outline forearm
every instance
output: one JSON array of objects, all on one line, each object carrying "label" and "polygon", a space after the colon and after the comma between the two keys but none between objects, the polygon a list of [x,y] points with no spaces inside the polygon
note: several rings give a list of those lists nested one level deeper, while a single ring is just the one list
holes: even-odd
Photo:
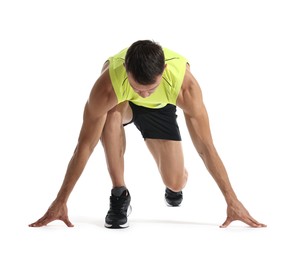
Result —
[{"label": "forearm", "polygon": [[229,180],[227,172],[224,165],[215,148],[213,142],[207,118],[206,113],[201,117],[195,118],[185,115],[186,123],[193,143],[198,153],[202,159],[208,171],[211,175],[217,184],[225,198],[225,199],[228,204],[237,198]]},{"label": "forearm", "polygon": [[211,175],[217,184],[226,200],[227,204],[229,204],[235,200],[237,200],[237,197],[233,189],[228,176],[226,169],[214,146],[209,148],[204,148],[202,152],[200,153],[199,153],[208,171]]},{"label": "forearm", "polygon": [[58,193],[56,200],[61,201],[66,203],[76,183],[81,175],[90,156],[92,152],[89,148],[90,147],[80,147],[79,144],[76,148],[74,153],[68,165],[67,169],[66,174],[61,187]]},{"label": "forearm", "polygon": [[91,154],[98,143],[100,139],[106,119],[106,114],[97,117],[92,115],[87,105],[87,103],[85,108],[83,124],[80,133],[78,140],[78,144],[70,161],[67,168],[66,174],[61,187],[58,193],[56,200],[66,203],[75,185],[82,173]]}]

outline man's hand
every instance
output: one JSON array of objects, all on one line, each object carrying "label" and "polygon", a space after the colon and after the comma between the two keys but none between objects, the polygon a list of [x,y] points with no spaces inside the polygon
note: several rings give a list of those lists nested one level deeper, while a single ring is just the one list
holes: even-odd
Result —
[{"label": "man's hand", "polygon": [[225,228],[231,224],[231,222],[238,220],[243,222],[252,227],[257,228],[262,227],[266,227],[266,225],[261,223],[260,223],[253,218],[242,204],[241,202],[237,201],[237,202],[227,206],[227,217],[224,223],[219,227],[224,228]]},{"label": "man's hand", "polygon": [[39,227],[44,226],[51,222],[55,220],[60,220],[64,222],[68,227],[72,227],[74,226],[70,221],[68,217],[68,212],[67,205],[62,203],[60,204],[54,201],[42,218],[41,218],[35,222],[29,225],[29,227]]}]

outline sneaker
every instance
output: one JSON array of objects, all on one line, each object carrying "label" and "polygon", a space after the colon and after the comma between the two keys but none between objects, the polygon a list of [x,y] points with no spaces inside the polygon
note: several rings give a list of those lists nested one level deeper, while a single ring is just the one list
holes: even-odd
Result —
[{"label": "sneaker", "polygon": [[166,188],[165,193],[165,199],[168,206],[177,207],[175,206],[180,206],[181,203],[183,199],[183,195],[182,191],[176,192],[173,191],[168,188]]},{"label": "sneaker", "polygon": [[128,222],[128,218],[127,218],[131,212],[131,208],[132,209],[130,205],[131,197],[127,188],[125,187],[117,187],[112,189],[110,199],[110,208],[106,216],[105,221],[105,227],[110,228],[116,229],[121,228],[125,228],[129,226]]}]

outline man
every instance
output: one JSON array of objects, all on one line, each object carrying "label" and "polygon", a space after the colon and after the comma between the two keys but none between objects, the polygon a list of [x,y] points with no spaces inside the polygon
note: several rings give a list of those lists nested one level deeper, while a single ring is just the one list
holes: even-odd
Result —
[{"label": "man", "polygon": [[180,107],[184,113],[187,126],[194,145],[205,165],[219,187],[227,203],[227,217],[221,227],[227,227],[232,221],[239,220],[253,227],[266,227],[253,218],[238,199],[231,185],[225,168],[214,146],[210,131],[208,116],[203,101],[200,87],[190,71],[188,62],[184,57],[149,40],[136,41],[131,46],[112,57],[104,64],[102,72],[92,89],[84,110],[83,123],[76,148],[67,169],[65,177],[57,196],[43,217],[28,226],[37,227],[45,225],[55,220],[61,220],[69,227],[73,226],[68,217],[67,200],[100,138],[104,148],[108,169],[113,185],[110,198],[110,208],[105,219],[105,227],[110,228],[123,228],[128,226],[128,218],[131,197],[124,181],[124,165],[125,137],[124,126],[133,122],[141,133],[149,150],[153,155],[166,188],[165,193],[166,202],[170,206],[179,206],[183,198],[182,191],[186,184],[188,175],[185,168],[181,143],[181,138],[176,118],[176,106]]}]

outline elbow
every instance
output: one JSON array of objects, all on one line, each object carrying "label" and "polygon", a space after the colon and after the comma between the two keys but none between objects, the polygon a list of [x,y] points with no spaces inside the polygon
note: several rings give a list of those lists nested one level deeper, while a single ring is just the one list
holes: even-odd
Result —
[{"label": "elbow", "polygon": [[75,149],[74,154],[87,154],[89,156],[92,154],[96,146],[96,144],[93,144],[82,142],[79,141]]},{"label": "elbow", "polygon": [[198,154],[204,162],[209,158],[216,152],[215,148],[213,144],[203,144],[199,147],[200,146],[196,147]]},{"label": "elbow", "polygon": [[206,165],[207,160],[208,162],[208,157],[209,157],[208,153],[204,151],[198,151],[198,154],[200,158],[201,158],[205,165]]}]

